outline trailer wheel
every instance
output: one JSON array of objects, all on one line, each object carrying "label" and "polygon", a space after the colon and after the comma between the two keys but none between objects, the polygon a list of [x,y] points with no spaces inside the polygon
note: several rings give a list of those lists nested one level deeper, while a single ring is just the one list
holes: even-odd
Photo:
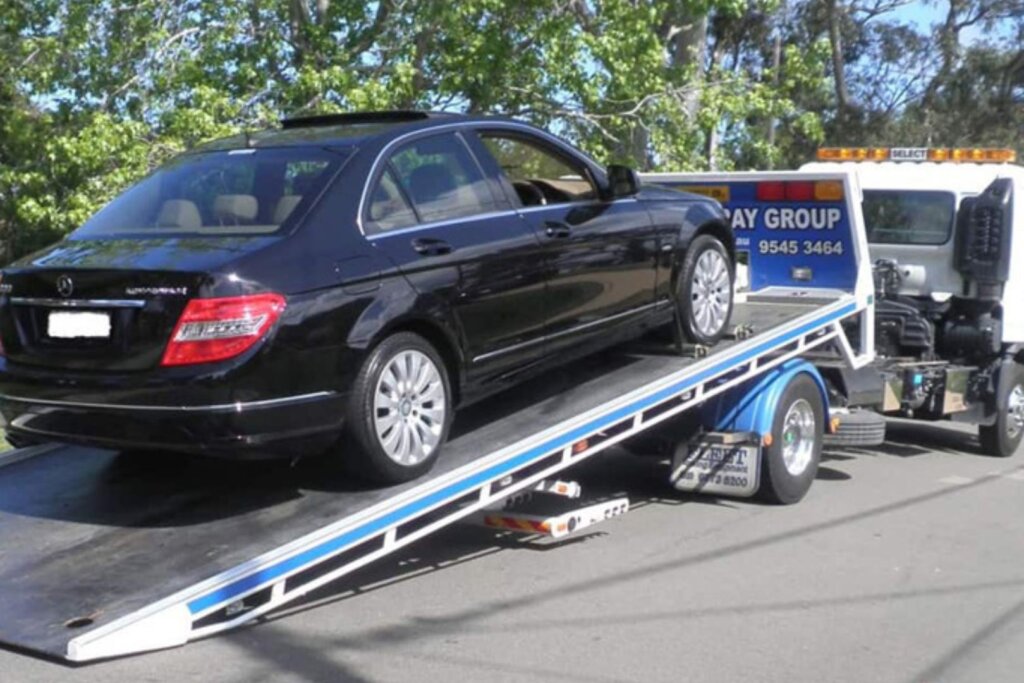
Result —
[{"label": "trailer wheel", "polygon": [[824,424],[824,407],[819,388],[809,375],[802,373],[793,377],[784,390],[777,404],[772,426],[770,442],[763,450],[759,497],[768,502],[778,504],[792,504],[801,500],[807,493],[815,478],[822,451]]},{"label": "trailer wheel", "polygon": [[369,355],[354,383],[350,397],[346,428],[358,452],[344,454],[348,466],[368,479],[385,484],[399,483],[413,479],[427,472],[433,465],[447,437],[453,412],[448,372],[439,354],[425,339],[413,333],[401,332],[383,340]]},{"label": "trailer wheel", "polygon": [[718,239],[706,234],[697,236],[690,244],[686,252],[678,279],[677,312],[683,331],[691,342],[711,346],[722,336],[728,327],[733,305],[733,270],[727,250]]},{"label": "trailer wheel", "polygon": [[986,454],[995,457],[1010,457],[1016,452],[1024,436],[1024,378],[1022,378],[1021,366],[1016,363],[1011,363],[1003,366],[1000,374],[1008,372],[1008,377],[1004,379],[1001,375],[998,379],[998,404],[995,424],[979,426],[978,434],[982,449]]}]

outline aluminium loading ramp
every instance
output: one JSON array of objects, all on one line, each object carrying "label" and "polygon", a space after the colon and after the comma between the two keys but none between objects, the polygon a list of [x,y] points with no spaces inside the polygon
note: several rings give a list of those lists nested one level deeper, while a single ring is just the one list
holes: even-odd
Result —
[{"label": "aluminium loading ramp", "polygon": [[565,381],[537,380],[485,402],[486,417],[476,406],[460,416],[436,469],[419,480],[391,488],[358,490],[319,465],[302,463],[297,467],[142,458],[68,445],[0,469],[0,643],[54,657],[83,661],[173,646],[237,626],[434,531],[486,507],[612,445],[807,350],[827,344],[850,353],[840,321],[870,310],[870,301],[842,293],[817,291],[805,299],[786,291],[735,307],[734,322],[754,330],[749,339],[721,341],[705,358],[687,358],[637,343],[577,363]]}]

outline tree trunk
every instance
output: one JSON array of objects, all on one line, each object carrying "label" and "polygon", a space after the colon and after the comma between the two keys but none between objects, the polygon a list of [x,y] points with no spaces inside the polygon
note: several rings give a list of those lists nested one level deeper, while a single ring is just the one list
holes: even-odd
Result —
[{"label": "tree trunk", "polygon": [[922,109],[929,112],[934,106],[936,98],[940,89],[949,79],[956,65],[959,55],[959,34],[960,28],[958,19],[962,4],[960,0],[950,0],[947,14],[944,23],[938,30],[938,45],[941,56],[941,63],[939,69],[929,83],[922,98]]},{"label": "tree trunk", "polygon": [[307,0],[291,0],[288,5],[289,13],[289,25],[293,50],[293,63],[296,68],[301,68],[306,62],[308,47],[307,27],[310,21],[310,8]]},{"label": "tree trunk", "polygon": [[[781,28],[776,30],[773,42],[772,59],[771,65],[772,75],[773,89],[777,92],[780,80],[782,42],[782,33]],[[776,131],[777,121],[773,115],[767,120],[766,135],[766,140],[769,147],[774,147],[776,140]],[[769,170],[773,164],[769,161]]]},{"label": "tree trunk", "polygon": [[841,26],[843,8],[839,7],[839,0],[828,0],[827,9],[831,57],[837,105],[837,117],[841,120],[845,118],[849,105],[849,95],[845,78],[845,63],[843,52]]},{"label": "tree trunk", "polygon": [[672,39],[668,50],[672,65],[688,68],[692,74],[691,87],[683,98],[683,109],[689,119],[693,120],[696,116],[699,108],[705,75],[703,65],[703,61],[707,46],[708,30],[708,15],[681,17],[681,23],[671,28]]}]

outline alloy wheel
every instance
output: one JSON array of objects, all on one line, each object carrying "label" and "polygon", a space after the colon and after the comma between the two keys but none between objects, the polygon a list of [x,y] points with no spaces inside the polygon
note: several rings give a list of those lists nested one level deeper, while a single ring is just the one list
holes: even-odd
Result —
[{"label": "alloy wheel", "polygon": [[700,255],[694,268],[691,287],[692,309],[694,323],[700,333],[709,337],[715,337],[726,323],[732,294],[729,267],[724,257],[717,250],[709,249]]},{"label": "alloy wheel", "polygon": [[439,445],[446,417],[447,405],[444,383],[439,369],[427,355],[417,350],[404,350],[390,359],[378,379],[374,395],[373,408],[374,428],[381,447],[391,460],[403,466],[415,465],[427,458]]}]

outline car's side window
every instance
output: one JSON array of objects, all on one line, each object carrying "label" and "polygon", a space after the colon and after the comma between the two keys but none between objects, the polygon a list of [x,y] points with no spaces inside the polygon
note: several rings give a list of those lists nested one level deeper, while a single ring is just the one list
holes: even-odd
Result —
[{"label": "car's side window", "polygon": [[519,137],[497,133],[483,132],[480,139],[494,157],[513,186],[522,204],[528,206],[565,203],[592,200],[598,196],[596,188],[585,169],[553,151]]},{"label": "car's side window", "polygon": [[431,222],[480,214],[495,210],[496,204],[483,173],[463,142],[453,134],[444,134],[417,140],[403,147],[393,154],[389,162],[394,181],[411,201],[414,209],[421,222]]},{"label": "car's side window", "polygon": [[380,179],[371,199],[370,212],[370,219],[377,230],[386,231],[408,227],[417,223],[417,217],[399,188],[393,172],[389,166]]}]

